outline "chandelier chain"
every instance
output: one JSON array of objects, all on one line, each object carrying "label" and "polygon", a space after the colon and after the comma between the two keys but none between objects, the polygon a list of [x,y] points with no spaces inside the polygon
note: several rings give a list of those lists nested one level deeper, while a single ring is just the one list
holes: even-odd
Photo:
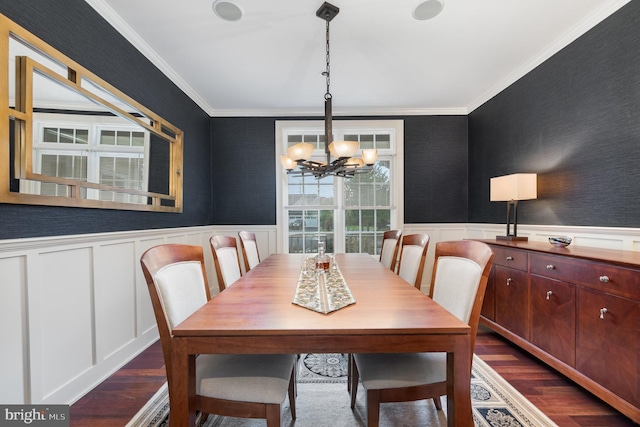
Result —
[{"label": "chandelier chain", "polygon": [[327,18],[326,23],[326,69],[325,73],[326,81],[326,88],[325,99],[331,98],[330,87],[330,40],[329,21]]},{"label": "chandelier chain", "polygon": [[282,166],[287,170],[287,174],[302,175],[311,174],[318,180],[327,176],[335,176],[349,178],[361,173],[365,173],[372,170],[377,158],[377,149],[362,149],[362,158],[354,157],[359,148],[359,141],[332,141],[332,96],[330,92],[330,21],[339,13],[339,8],[326,2],[316,11],[316,16],[325,20],[326,24],[326,69],[321,74],[325,76],[326,82],[324,125],[325,123],[324,144],[326,156],[326,162],[317,161],[311,158],[316,147],[312,143],[302,142],[287,148],[287,155],[281,156]]}]

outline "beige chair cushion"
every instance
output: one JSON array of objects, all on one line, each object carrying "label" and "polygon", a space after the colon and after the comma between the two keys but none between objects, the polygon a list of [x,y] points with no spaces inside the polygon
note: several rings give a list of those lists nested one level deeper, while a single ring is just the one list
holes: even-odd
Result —
[{"label": "beige chair cushion", "polygon": [[407,387],[446,381],[446,353],[389,353],[385,354],[353,354],[360,374],[361,381],[365,389],[369,390]]},{"label": "beige chair cushion", "polygon": [[167,265],[159,270],[154,277],[155,283],[171,329],[180,323],[207,302],[204,283],[201,263],[198,261],[187,261]]},{"label": "beige chair cushion", "polygon": [[403,247],[400,268],[398,273],[401,278],[413,285],[416,279],[421,260],[422,253],[424,248],[416,245],[408,245]]},{"label": "beige chair cushion", "polygon": [[241,273],[239,267],[237,251],[235,247],[225,247],[217,250],[218,259],[226,287],[230,286],[241,277]]},{"label": "beige chair cushion", "polygon": [[244,240],[243,243],[246,256],[249,263],[249,268],[252,269],[260,263],[259,259],[257,247],[256,242],[252,240]]},{"label": "beige chair cushion", "polygon": [[280,404],[285,400],[293,368],[296,361],[296,355],[203,355],[198,356],[196,360],[196,393],[203,396],[237,401]]},{"label": "beige chair cushion", "polygon": [[[386,354],[354,354],[355,359],[363,386],[366,390],[375,389],[402,388],[446,381],[446,353],[388,353]],[[438,260],[433,297],[435,301],[461,320],[468,323],[479,283],[481,278],[482,270],[479,265],[469,259],[451,256],[440,256]],[[403,265],[406,255],[406,251],[403,255]]]},{"label": "beige chair cushion", "polygon": [[459,319],[468,324],[482,273],[482,268],[475,262],[466,258],[450,256],[440,256],[438,260],[433,296],[433,300],[442,306]]},{"label": "beige chair cushion", "polygon": [[386,267],[390,269],[394,254],[397,242],[397,239],[384,239],[382,244],[381,263]]}]

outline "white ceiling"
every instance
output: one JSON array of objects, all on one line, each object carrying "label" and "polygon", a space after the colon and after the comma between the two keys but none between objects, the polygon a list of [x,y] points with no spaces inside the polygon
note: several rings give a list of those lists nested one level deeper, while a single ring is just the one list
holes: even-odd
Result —
[{"label": "white ceiling", "polygon": [[[334,115],[423,114],[465,114],[469,113],[631,0],[445,0],[443,12],[432,20],[417,21],[411,13],[421,0],[332,0],[341,11],[330,23],[331,57],[331,87]],[[211,0],[85,0],[90,4],[211,116],[322,115],[325,89],[325,21],[315,16],[323,0],[230,0],[243,10],[243,18],[235,22],[224,21],[213,13]]]}]

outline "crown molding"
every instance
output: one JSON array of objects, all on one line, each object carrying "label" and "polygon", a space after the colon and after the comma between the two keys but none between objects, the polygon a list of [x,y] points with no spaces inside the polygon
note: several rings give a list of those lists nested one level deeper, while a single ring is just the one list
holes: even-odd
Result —
[{"label": "crown molding", "polygon": [[601,7],[595,12],[580,23],[572,28],[561,37],[557,39],[545,49],[537,56],[512,73],[507,76],[501,81],[486,91],[479,97],[468,105],[466,109],[470,113],[511,85],[564,48],[583,35],[632,0],[611,0]]},{"label": "crown molding", "polygon": [[97,12],[128,41],[137,49],[177,86],[203,110],[211,115],[212,107],[194,90],[138,35],[104,0],[85,0],[85,2],[91,6]]},{"label": "crown molding", "polygon": [[[377,116],[394,115],[401,116],[424,115],[465,115],[469,114],[495,96],[591,29],[632,0],[609,0],[595,12],[551,44],[537,56],[504,78],[466,106],[446,108],[368,108],[334,111],[334,115],[353,116]],[[321,110],[301,109],[273,109],[261,110],[239,109],[214,109],[194,90],[118,15],[112,9],[104,0],[84,0],[94,9],[189,97],[211,117],[244,117],[321,116],[325,113]]]},{"label": "crown molding", "polygon": [[[347,116],[407,116],[430,115],[468,115],[467,109],[463,107],[457,108],[374,108],[346,109],[337,109],[333,111],[332,117]],[[214,110],[210,112],[210,116],[215,117],[324,117],[324,109],[277,109],[255,110],[239,109],[233,110]]]}]

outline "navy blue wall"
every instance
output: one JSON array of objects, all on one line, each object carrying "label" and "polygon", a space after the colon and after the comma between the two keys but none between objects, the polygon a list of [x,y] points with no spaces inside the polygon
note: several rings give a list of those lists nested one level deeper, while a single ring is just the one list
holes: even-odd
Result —
[{"label": "navy blue wall", "polygon": [[588,226],[640,227],[640,1],[632,1],[614,14],[469,115],[469,221],[480,223],[504,222],[506,214],[505,203],[489,202],[489,181],[491,177],[518,172],[538,172],[539,199],[522,202],[518,212],[519,223]]},{"label": "navy blue wall", "polygon": [[[469,115],[388,117],[405,119],[405,223],[452,222],[504,223],[505,203],[489,202],[489,178],[518,171],[539,173],[539,200],[523,202],[518,216],[521,223],[631,227],[640,227],[640,167],[640,1],[626,6]],[[184,214],[175,214],[0,204],[0,239],[212,224],[275,224],[275,118],[210,118],[82,0],[0,0],[1,12],[185,131]],[[250,174],[241,172],[248,165],[255,171]]]},{"label": "navy blue wall", "polygon": [[26,1],[0,0],[0,12],[15,22],[98,75],[102,78],[184,131],[184,214],[76,208],[0,204],[0,239],[4,239],[156,228],[191,226],[207,224],[209,219],[211,184],[210,173],[209,116],[190,99],[83,0],[30,0]]},{"label": "navy blue wall", "polygon": [[[296,120],[296,118],[213,118],[211,128],[212,147],[212,174],[215,185],[212,202],[212,224],[275,224],[276,209],[275,140],[275,120]],[[467,222],[467,116],[408,116],[404,117],[376,117],[375,119],[404,119],[405,179],[405,223],[452,222]],[[341,117],[340,120],[350,119],[367,120],[367,117]],[[243,169],[249,165],[253,171],[248,174]]]}]

